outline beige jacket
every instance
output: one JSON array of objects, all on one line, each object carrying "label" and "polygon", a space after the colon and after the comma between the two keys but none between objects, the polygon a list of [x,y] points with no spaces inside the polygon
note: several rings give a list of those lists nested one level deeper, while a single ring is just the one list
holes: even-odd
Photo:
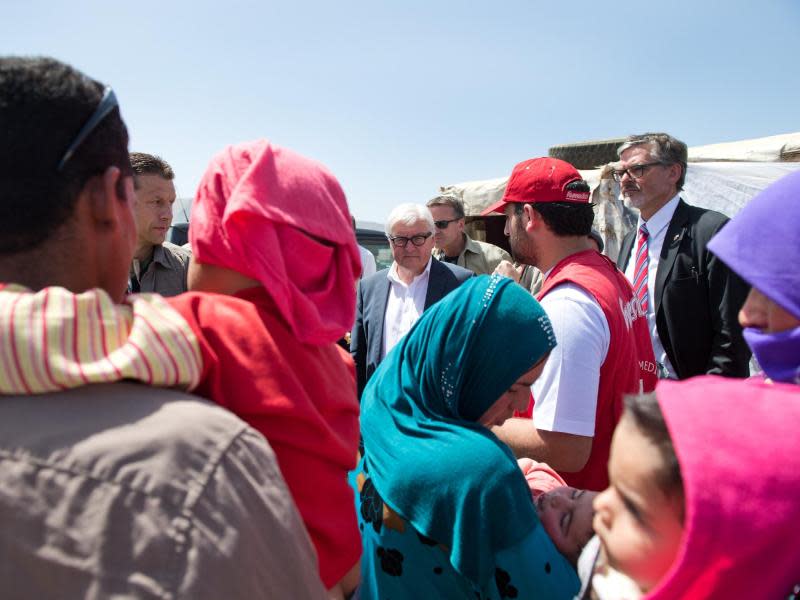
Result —
[{"label": "beige jacket", "polygon": [[230,412],[187,394],[130,383],[93,385],[44,395],[0,397],[0,576],[3,599],[58,598],[138,598],[187,599],[326,598],[326,594],[318,577],[315,553],[278,468],[274,454],[264,438]]},{"label": "beige jacket", "polygon": [[[456,265],[472,270],[476,275],[485,274],[492,274],[497,265],[503,260],[513,261],[508,252],[497,246],[485,242],[474,240],[464,233],[466,241],[465,246],[458,258]],[[444,250],[433,249],[433,253],[436,258],[443,261],[444,259]]]}]

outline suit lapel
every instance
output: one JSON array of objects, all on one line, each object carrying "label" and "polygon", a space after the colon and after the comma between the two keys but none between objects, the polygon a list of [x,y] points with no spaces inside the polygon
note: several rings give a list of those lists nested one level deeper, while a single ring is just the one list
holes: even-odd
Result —
[{"label": "suit lapel", "polygon": [[384,332],[385,316],[391,284],[388,277],[388,269],[387,274],[380,278],[376,285],[374,292],[375,294],[376,308],[372,312],[372,328],[377,334],[371,337],[375,344],[373,348],[376,363],[382,353]]},{"label": "suit lapel", "polygon": [[634,227],[623,239],[623,240],[617,262],[618,268],[624,273],[630,260],[631,253],[634,241],[636,237],[637,229]]},{"label": "suit lapel", "polygon": [[669,277],[679,251],[683,237],[686,233],[686,225],[688,218],[688,206],[680,199],[666,232],[657,268],[654,292],[655,296],[654,313],[658,313],[660,306],[665,283]]},{"label": "suit lapel", "polygon": [[438,260],[432,259],[425,301],[424,310],[426,310],[443,296],[444,278],[440,276],[441,269],[447,269]]}]

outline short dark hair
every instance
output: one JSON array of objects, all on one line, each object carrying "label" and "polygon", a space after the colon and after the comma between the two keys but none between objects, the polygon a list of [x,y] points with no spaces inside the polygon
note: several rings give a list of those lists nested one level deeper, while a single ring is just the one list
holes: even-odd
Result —
[{"label": "short dark hair", "polygon": [[[594,215],[594,205],[590,203],[560,202],[542,202],[530,203],[531,207],[539,213],[547,226],[555,235],[563,237],[572,236],[590,236]],[[569,183],[564,189],[581,192],[590,192],[590,187],[584,180],[577,180]],[[515,212],[520,215],[523,211],[523,204],[515,203]]]},{"label": "short dark hair", "polygon": [[465,211],[463,201],[459,198],[451,194],[444,194],[435,197],[427,202],[426,205],[429,209],[434,206],[448,206],[452,208],[456,219],[460,219],[465,217]]},{"label": "short dark hair", "polygon": [[677,164],[681,165],[681,175],[676,184],[677,190],[682,190],[685,182],[688,158],[688,149],[686,144],[670,135],[662,132],[656,133],[647,133],[628,136],[617,151],[618,156],[631,147],[643,145],[648,147],[653,158],[664,165]]},{"label": "short dark hair", "polygon": [[107,115],[79,146],[59,172],[58,166],[67,149],[100,103],[105,86],[67,65],[52,58],[34,57],[2,57],[0,61],[0,204],[0,254],[8,255],[32,249],[43,243],[73,214],[76,200],[89,178],[101,174],[110,166],[118,166],[126,176],[131,173],[127,148],[128,134],[117,107]]},{"label": "short dark hair", "polygon": [[675,452],[671,437],[658,402],[655,392],[625,396],[625,412],[642,434],[655,445],[664,463],[664,468],[655,474],[655,483],[665,495],[680,502],[680,515],[682,521],[684,513],[684,488],[680,465]]},{"label": "short dark hair", "polygon": [[133,170],[135,185],[136,183],[136,176],[143,175],[157,175],[165,179],[170,181],[174,179],[174,172],[170,165],[165,160],[159,156],[140,152],[130,152],[130,163]]}]

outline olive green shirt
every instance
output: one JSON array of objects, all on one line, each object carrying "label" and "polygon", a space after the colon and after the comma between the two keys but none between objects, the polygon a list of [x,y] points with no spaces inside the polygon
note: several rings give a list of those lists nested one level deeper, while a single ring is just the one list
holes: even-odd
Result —
[{"label": "olive green shirt", "polygon": [[[474,240],[464,233],[466,243],[455,264],[468,269],[478,275],[483,274],[492,274],[499,263],[503,260],[513,261],[510,254],[501,248],[490,243]],[[445,256],[444,251],[434,248],[433,253],[434,257],[440,260],[445,260]]]}]

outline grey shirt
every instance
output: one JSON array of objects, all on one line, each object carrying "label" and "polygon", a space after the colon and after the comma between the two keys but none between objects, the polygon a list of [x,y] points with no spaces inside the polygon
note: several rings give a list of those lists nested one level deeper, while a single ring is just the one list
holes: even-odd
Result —
[{"label": "grey shirt", "polygon": [[[189,261],[192,255],[191,250],[168,242],[154,247],[152,259],[142,271],[135,259],[131,267],[130,278],[137,277],[139,282],[140,292],[155,292],[167,297],[176,295],[188,291],[187,278]],[[132,287],[129,283],[129,292]]]},{"label": "grey shirt", "polygon": [[95,385],[41,396],[0,397],[0,577],[3,599],[98,598],[242,599],[259,598],[325,598],[313,548],[266,440],[241,420],[221,408],[186,394],[129,383]]}]

